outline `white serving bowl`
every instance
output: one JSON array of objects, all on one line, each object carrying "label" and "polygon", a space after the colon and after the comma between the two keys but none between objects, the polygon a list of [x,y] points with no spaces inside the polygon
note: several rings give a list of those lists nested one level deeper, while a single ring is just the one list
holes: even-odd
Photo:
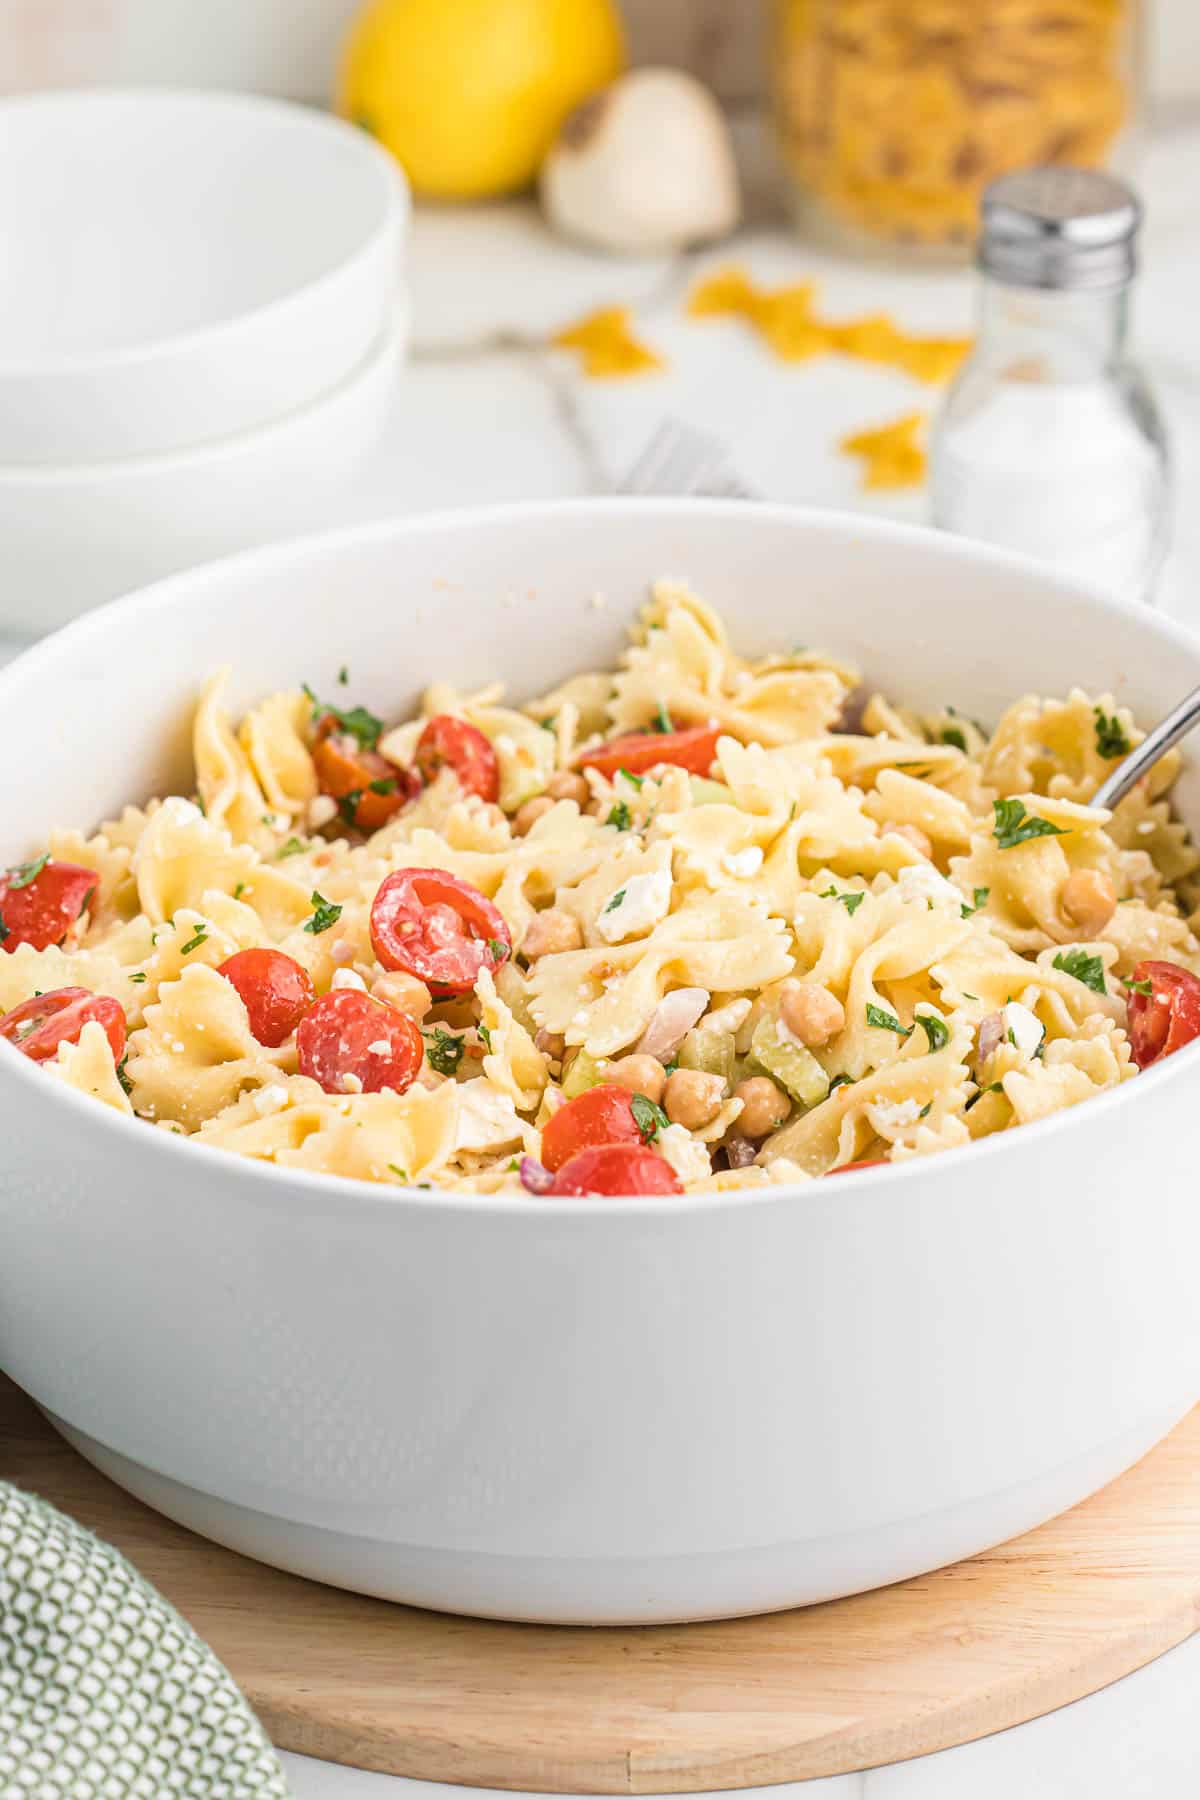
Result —
[{"label": "white serving bowl", "polygon": [[228,438],[299,410],[342,385],[383,334],[396,300],[408,213],[407,191],[398,166],[366,134],[315,110],[250,96],[162,91],[121,90],[38,94],[0,101],[0,303],[0,464],[59,464],[157,454]]},{"label": "white serving bowl", "polygon": [[[634,1622],[755,1613],[887,1583],[995,1544],[1079,1500],[1141,1456],[1200,1396],[1200,1229],[1190,1137],[1200,1066],[1194,1047],[1091,1103],[960,1151],[791,1189],[673,1199],[556,1201],[386,1190],[244,1162],[112,1114],[13,1055],[0,1060],[0,1361],[98,1466],[159,1509],[248,1554],[338,1585],[442,1609],[541,1621]],[[1200,679],[1198,643],[1148,612],[1123,611],[1002,554],[893,525],[731,504],[612,501],[500,509],[376,527],[262,552],[182,576],[85,619],[0,674],[0,759],[38,777],[10,784],[0,854],[28,855],[52,823],[90,821],[189,777],[184,722],[202,676],[228,658],[236,663],[233,703],[350,665],[354,698],[396,716],[436,677],[468,687],[505,675],[520,695],[614,658],[650,576],[684,574],[728,615],[746,651],[806,640],[852,658],[900,700],[992,717],[1021,692],[1111,688],[1149,719]],[[1200,784],[1190,768],[1177,789],[1183,816],[1200,826]]]},{"label": "white serving bowl", "polygon": [[379,438],[391,411],[407,335],[406,322],[399,315],[345,382],[319,400],[267,426],[198,449],[119,461],[48,468],[0,467],[0,628],[16,634],[42,634],[96,605],[190,565],[307,528],[342,491]]}]

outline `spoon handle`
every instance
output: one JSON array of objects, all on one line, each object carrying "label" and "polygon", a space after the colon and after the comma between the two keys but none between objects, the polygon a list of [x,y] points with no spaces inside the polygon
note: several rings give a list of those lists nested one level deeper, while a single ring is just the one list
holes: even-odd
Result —
[{"label": "spoon handle", "polygon": [[1173,747],[1200,722],[1200,688],[1196,688],[1172,710],[1148,736],[1126,757],[1120,762],[1093,796],[1091,805],[1111,809],[1124,797],[1161,756]]}]

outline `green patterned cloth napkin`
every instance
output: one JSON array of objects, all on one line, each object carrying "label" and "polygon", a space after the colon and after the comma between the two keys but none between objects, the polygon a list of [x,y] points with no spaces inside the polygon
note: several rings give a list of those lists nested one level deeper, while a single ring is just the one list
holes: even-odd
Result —
[{"label": "green patterned cloth napkin", "polygon": [[185,1622],[121,1555],[42,1501],[0,1481],[0,1800],[226,1800],[287,1800],[288,1785],[272,1747],[228,1673]]}]

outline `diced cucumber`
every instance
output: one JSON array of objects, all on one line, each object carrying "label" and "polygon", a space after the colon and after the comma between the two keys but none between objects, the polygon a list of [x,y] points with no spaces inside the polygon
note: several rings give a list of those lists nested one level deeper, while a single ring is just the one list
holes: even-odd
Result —
[{"label": "diced cucumber", "polygon": [[806,1048],[780,1036],[778,1018],[765,1014],[756,1027],[751,1044],[751,1055],[795,1100],[808,1107],[816,1106],[828,1096],[829,1078],[813,1054]]},{"label": "diced cucumber", "polygon": [[680,1067],[719,1075],[730,1088],[733,1084],[736,1055],[734,1036],[731,1032],[707,1029],[699,1025],[688,1032],[677,1054]]},{"label": "diced cucumber", "polygon": [[589,1089],[602,1084],[606,1078],[602,1065],[582,1047],[573,1058],[563,1080],[562,1090],[568,1099],[573,1099]]}]

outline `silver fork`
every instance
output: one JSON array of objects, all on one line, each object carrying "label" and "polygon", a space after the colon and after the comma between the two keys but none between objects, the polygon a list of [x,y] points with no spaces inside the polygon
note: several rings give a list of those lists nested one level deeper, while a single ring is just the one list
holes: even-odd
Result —
[{"label": "silver fork", "polygon": [[715,437],[679,419],[664,418],[639,458],[619,485],[618,492],[631,495],[692,496],[746,499],[757,498],[735,471],[726,448]]}]

